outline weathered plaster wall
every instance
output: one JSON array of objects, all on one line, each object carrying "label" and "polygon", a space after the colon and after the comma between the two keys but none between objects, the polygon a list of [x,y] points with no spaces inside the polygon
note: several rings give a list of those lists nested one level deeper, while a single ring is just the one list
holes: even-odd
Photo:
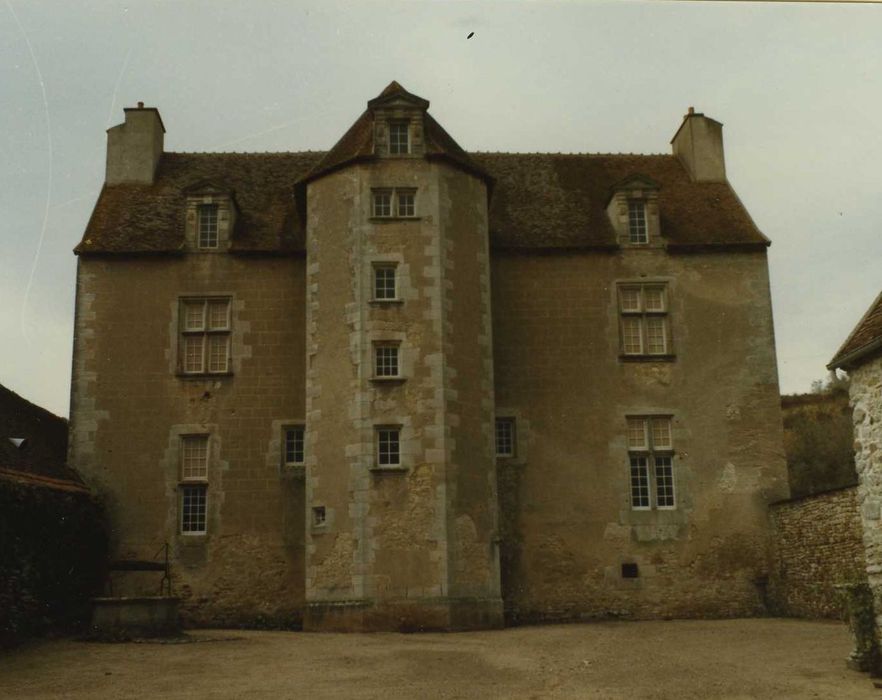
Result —
[{"label": "weathered plaster wall", "polygon": [[[151,558],[165,541],[172,545],[174,584],[187,620],[197,623],[271,622],[277,624],[296,624],[303,607],[303,481],[281,474],[280,422],[304,419],[304,323],[305,261],[301,258],[245,258],[222,254],[192,254],[178,257],[113,259],[79,258],[71,414],[70,462],[108,503],[115,557]],[[232,296],[232,376],[197,378],[176,376],[179,296],[184,294]],[[208,532],[205,536],[180,535],[179,513],[180,434],[191,432],[210,433]],[[133,586],[145,585],[140,575],[128,576]]]},{"label": "weathered plaster wall", "polygon": [[856,486],[777,503],[771,506],[773,565],[769,587],[770,602],[775,613],[800,617],[825,617],[841,619],[845,612],[844,601],[833,587],[838,584],[862,581],[867,575]]},{"label": "weathered plaster wall", "polygon": [[[492,254],[494,363],[497,410],[518,417],[518,459],[499,461],[503,525],[503,588],[509,619],[528,619],[610,615],[695,617],[755,614],[763,609],[757,578],[768,573],[766,504],[788,495],[766,260],[762,253],[670,255],[661,250],[625,250],[619,253]],[[672,414],[677,510],[633,511],[630,505],[626,415]],[[675,359],[671,362],[621,362],[616,283],[622,281],[667,281]],[[636,579],[621,578],[622,563],[637,563],[641,575]]]},{"label": "weathered plaster wall", "polygon": [[867,579],[873,595],[876,617],[877,640],[882,639],[882,551],[882,357],[874,357],[850,371],[851,381],[849,391],[852,405],[855,434],[855,468],[858,474],[857,499],[860,511],[866,562]]}]

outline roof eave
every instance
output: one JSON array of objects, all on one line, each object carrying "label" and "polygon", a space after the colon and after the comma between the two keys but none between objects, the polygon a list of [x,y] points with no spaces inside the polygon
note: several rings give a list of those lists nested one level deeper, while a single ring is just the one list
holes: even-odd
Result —
[{"label": "roof eave", "polygon": [[844,354],[835,356],[826,367],[829,370],[840,368],[847,371],[856,367],[861,364],[878,350],[882,350],[882,337],[880,337],[854,350]]}]

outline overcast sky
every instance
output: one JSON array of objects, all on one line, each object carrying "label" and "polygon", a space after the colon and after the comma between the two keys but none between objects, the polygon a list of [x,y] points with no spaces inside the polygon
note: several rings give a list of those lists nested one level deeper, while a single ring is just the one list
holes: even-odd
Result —
[{"label": "overcast sky", "polygon": [[806,392],[880,289],[882,189],[882,6],[867,5],[641,2],[223,2],[47,2],[0,0],[0,367],[0,383],[60,415],[68,415],[76,259],[71,250],[80,238],[104,178],[105,129],[123,120],[122,108],[140,101],[160,109],[167,131],[167,151],[276,151],[328,149],[391,79],[432,102],[431,112],[466,150],[578,152],[669,152],[669,142],[689,105],[724,123],[727,175],[759,226],[773,241],[769,257],[782,392]]}]

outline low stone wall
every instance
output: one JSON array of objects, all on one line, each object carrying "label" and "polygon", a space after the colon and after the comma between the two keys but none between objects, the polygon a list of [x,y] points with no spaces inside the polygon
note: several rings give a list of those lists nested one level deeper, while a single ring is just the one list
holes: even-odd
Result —
[{"label": "low stone wall", "polygon": [[845,613],[844,600],[834,589],[835,584],[864,581],[866,577],[864,550],[856,487],[849,487],[776,503],[769,508],[772,527],[772,553],[773,559],[769,584],[769,604],[773,613],[790,616],[813,618],[842,618]]}]

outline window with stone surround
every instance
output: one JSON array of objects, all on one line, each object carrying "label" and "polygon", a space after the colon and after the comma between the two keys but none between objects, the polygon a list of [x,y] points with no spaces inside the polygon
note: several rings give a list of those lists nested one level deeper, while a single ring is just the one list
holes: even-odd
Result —
[{"label": "window with stone surround", "polygon": [[621,333],[622,353],[624,357],[668,358],[672,353],[668,311],[667,288],[665,284],[657,283],[633,284],[629,283],[618,286]]},{"label": "window with stone surround", "polygon": [[207,530],[207,500],[209,449],[209,435],[186,435],[181,437],[180,468],[180,523],[181,533],[185,535],[205,534]]},{"label": "window with stone surround", "polygon": [[216,249],[218,246],[218,204],[202,204],[197,207],[198,248],[203,249]]},{"label": "window with stone surround", "polygon": [[302,466],[304,463],[304,445],[305,429],[303,425],[292,425],[283,428],[283,461],[286,466]]},{"label": "window with stone surround", "polygon": [[628,199],[628,241],[632,244],[639,245],[648,243],[648,232],[645,201],[637,199]]},{"label": "window with stone surround", "polygon": [[387,467],[397,467],[401,465],[400,439],[400,427],[396,426],[380,426],[376,428],[377,450],[377,464],[380,468]]},{"label": "window with stone surround", "polygon": [[398,299],[397,282],[397,265],[394,263],[378,263],[373,266],[373,275],[374,279],[373,288],[373,299],[376,301],[395,301]]},{"label": "window with stone surround", "polygon": [[408,121],[391,121],[389,124],[389,154],[394,155],[410,154],[410,130]]},{"label": "window with stone surround", "polygon": [[502,417],[496,418],[495,425],[495,435],[496,457],[510,458],[516,456],[516,436],[515,419],[510,417]]},{"label": "window with stone surround", "polygon": [[371,214],[373,218],[416,218],[416,188],[394,188],[376,188],[372,190],[372,203]]},{"label": "window with stone surround", "polygon": [[673,462],[673,448],[670,416],[627,416],[627,441],[629,456],[629,473],[631,506],[633,510],[672,509],[676,508]]},{"label": "window with stone surround", "polygon": [[374,346],[374,378],[400,378],[399,345],[391,343],[379,343]]},{"label": "window with stone surround", "polygon": [[230,370],[230,341],[231,329],[229,296],[215,298],[185,298],[180,301],[180,322],[179,365],[182,373],[195,375],[206,374],[227,374]]}]

